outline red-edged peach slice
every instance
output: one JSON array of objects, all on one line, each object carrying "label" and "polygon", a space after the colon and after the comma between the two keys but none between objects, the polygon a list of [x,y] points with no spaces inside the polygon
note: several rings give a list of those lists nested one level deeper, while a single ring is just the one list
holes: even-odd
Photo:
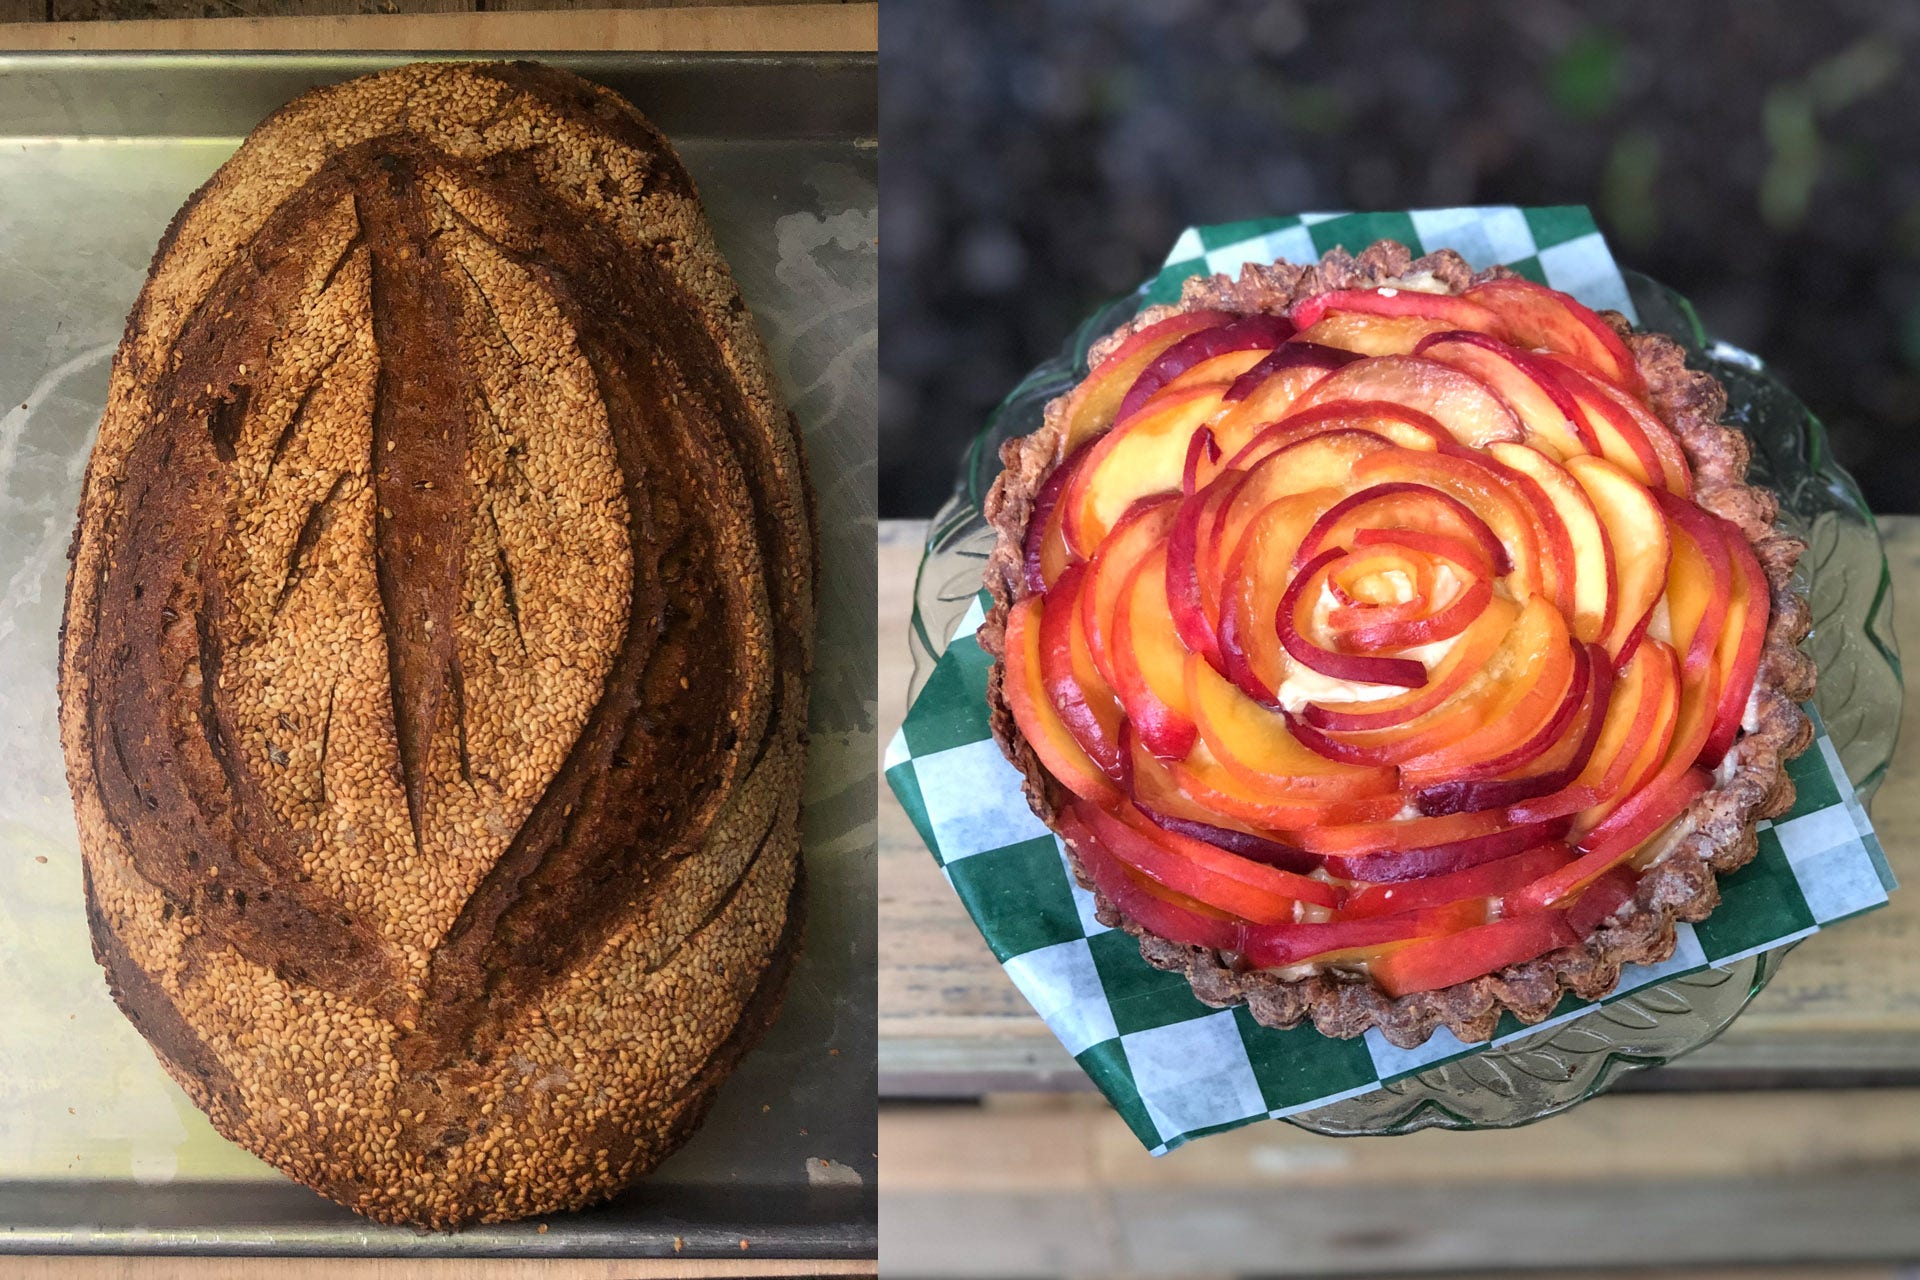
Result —
[{"label": "red-edged peach slice", "polygon": [[1377,848],[1342,856],[1327,853],[1325,866],[1331,875],[1369,883],[1397,883],[1466,870],[1559,840],[1566,832],[1569,823],[1564,819],[1529,825],[1501,825],[1499,815],[1460,814],[1443,819],[1415,819],[1402,823],[1372,823],[1369,829],[1414,824],[1457,825],[1453,829],[1478,832],[1439,843]]},{"label": "red-edged peach slice", "polygon": [[[1402,787],[1418,790],[1415,799],[1421,813],[1436,814],[1497,808],[1508,808],[1562,791],[1580,778],[1592,758],[1612,705],[1614,677],[1610,657],[1595,643],[1583,648],[1586,661],[1585,693],[1575,716],[1558,741],[1534,758],[1531,745],[1516,750],[1512,758],[1424,779],[1402,770]],[[1586,806],[1584,795],[1563,807],[1563,812],[1544,816],[1564,816]]]},{"label": "red-edged peach slice", "polygon": [[1077,564],[1066,570],[1045,597],[1040,624],[1039,652],[1044,686],[1057,714],[1089,756],[1110,777],[1120,779],[1123,769],[1122,710],[1113,692],[1094,667],[1082,618],[1080,596],[1089,579],[1086,564]]},{"label": "red-edged peach slice", "polygon": [[[1098,806],[1082,805],[1075,812],[1104,850],[1140,874],[1175,892],[1242,919],[1266,923],[1291,922],[1294,917],[1294,898],[1278,892],[1275,884],[1230,873],[1226,868],[1237,862],[1254,873],[1267,872],[1290,887],[1297,877],[1223,854],[1209,860],[1192,852],[1198,841],[1175,846],[1172,837],[1138,818],[1145,831]],[[1308,881],[1321,886],[1321,896],[1333,897],[1332,886],[1316,881]]]},{"label": "red-edged peach slice", "polygon": [[1573,663],[1564,620],[1546,599],[1536,596],[1526,601],[1495,652],[1453,697],[1415,719],[1380,729],[1331,732],[1318,730],[1302,720],[1292,725],[1293,731],[1311,750],[1335,760],[1358,764],[1394,765],[1417,758],[1435,758],[1453,744],[1492,728],[1485,741],[1496,741],[1503,732],[1510,736],[1501,750],[1518,744],[1525,734],[1495,723],[1496,717],[1546,685],[1548,698],[1562,693]]},{"label": "red-edged peach slice", "polygon": [[[1232,384],[1224,399],[1234,404],[1260,396],[1270,412],[1269,420],[1283,412],[1293,396],[1320,377],[1360,358],[1358,353],[1303,341],[1296,336],[1270,352]],[[1305,378],[1285,398],[1276,400],[1276,390],[1271,384],[1279,375],[1299,371]]]},{"label": "red-edged peach slice", "polygon": [[1302,299],[1294,303],[1289,313],[1296,327],[1304,333],[1329,312],[1342,311],[1382,317],[1418,317],[1442,322],[1454,329],[1469,329],[1500,332],[1500,320],[1492,311],[1469,298],[1408,288],[1386,287],[1370,289],[1333,290]]},{"label": "red-edged peach slice", "polygon": [[1195,742],[1196,730],[1187,701],[1184,671],[1187,654],[1175,630],[1165,590],[1165,547],[1152,550],[1141,562],[1117,603],[1114,631],[1108,651],[1116,674],[1114,685],[1135,734],[1155,754],[1167,759],[1184,756]]},{"label": "red-edged peach slice", "polygon": [[1384,914],[1474,899],[1500,898],[1551,873],[1570,862],[1575,856],[1565,844],[1553,842],[1459,871],[1404,882],[1362,885],[1349,891],[1339,907],[1340,918],[1368,918]]},{"label": "red-edged peach slice", "polygon": [[1718,518],[1687,501],[1659,489],[1651,492],[1668,520],[1671,550],[1666,594],[1671,642],[1681,654],[1683,678],[1691,682],[1703,679],[1719,647],[1733,593],[1732,560]]},{"label": "red-edged peach slice", "polygon": [[1476,677],[1499,648],[1521,611],[1511,600],[1496,596],[1429,671],[1426,687],[1375,701],[1325,702],[1308,703],[1301,711],[1302,722],[1315,729],[1346,733],[1389,728],[1415,720],[1451,699]]},{"label": "red-edged peach slice", "polygon": [[1769,582],[1747,539],[1737,527],[1721,522],[1733,569],[1733,586],[1726,627],[1715,655],[1720,697],[1714,721],[1700,754],[1700,764],[1710,768],[1717,766],[1731,747],[1741,727],[1762,656],[1769,615]]},{"label": "red-edged peach slice", "polygon": [[1059,501],[1064,508],[1063,529],[1068,547],[1085,559],[1091,556],[1123,513],[1140,498],[1179,489],[1191,438],[1220,407],[1223,384],[1203,384],[1167,393],[1100,439],[1090,449],[1086,460],[1067,483]]},{"label": "red-edged peach slice", "polygon": [[1352,311],[1329,311],[1309,328],[1301,331],[1297,339],[1369,356],[1412,354],[1421,340],[1437,333],[1455,330],[1449,321],[1419,316],[1388,316]]},{"label": "red-edged peach slice", "polygon": [[1617,603],[1611,627],[1601,642],[1617,661],[1644,630],[1666,586],[1671,547],[1666,520],[1646,488],[1608,460],[1589,456],[1567,458],[1565,466],[1586,493],[1607,532],[1614,566],[1614,579]]},{"label": "red-edged peach slice", "polygon": [[[1205,876],[1231,881],[1275,898],[1332,909],[1338,906],[1343,892],[1331,883],[1282,869],[1256,859],[1250,859],[1161,825],[1135,805],[1124,805],[1112,817],[1143,837],[1190,864]],[[1217,903],[1209,891],[1181,890],[1200,900]],[[1195,890],[1209,890],[1205,883],[1195,883]],[[1155,876],[1172,888],[1181,888]],[[1284,918],[1292,919],[1290,908]]]},{"label": "red-edged peach slice", "polygon": [[1512,409],[1527,430],[1529,441],[1543,441],[1556,458],[1575,453],[1600,453],[1600,448],[1579,405],[1541,357],[1507,344],[1488,334],[1470,331],[1448,331],[1425,338],[1413,353],[1454,367],[1481,380]]},{"label": "red-edged peach slice", "polygon": [[1245,925],[1240,930],[1237,949],[1249,967],[1257,969],[1289,966],[1307,961],[1375,963],[1423,939],[1445,940],[1482,924],[1486,919],[1485,902],[1467,901],[1364,919],[1318,921],[1270,925]]},{"label": "red-edged peach slice", "polygon": [[1050,775],[1071,792],[1100,804],[1118,804],[1123,798],[1120,791],[1079,744],[1055,710],[1045,687],[1039,647],[1042,601],[1034,596],[1015,603],[1008,616],[1005,641],[1006,652],[1002,677],[1002,691],[1020,731]]},{"label": "red-edged peach slice", "polygon": [[1486,282],[1467,290],[1463,297],[1492,311],[1510,342],[1524,348],[1550,350],[1576,359],[1606,379],[1639,395],[1645,389],[1636,363],[1620,336],[1596,313],[1565,294],[1516,276]]},{"label": "red-edged peach slice", "polygon": [[1200,310],[1173,315],[1134,332],[1097,364],[1071,394],[1064,413],[1065,429],[1061,457],[1065,457],[1113,425],[1120,402],[1141,374],[1162,352],[1191,333],[1233,322],[1236,316],[1224,311]]},{"label": "red-edged peach slice", "polygon": [[1248,698],[1194,654],[1186,665],[1186,700],[1210,755],[1244,784],[1280,799],[1300,801],[1348,800],[1380,796],[1393,790],[1396,781],[1393,769],[1353,766],[1330,761],[1305,748],[1289,731],[1282,715]]},{"label": "red-edged peach slice", "polygon": [[1221,912],[1184,900],[1147,880],[1120,862],[1093,834],[1081,816],[1096,806],[1068,805],[1059,813],[1060,832],[1095,885],[1126,917],[1161,937],[1185,944],[1232,950],[1239,946],[1244,925]]},{"label": "red-edged peach slice", "polygon": [[1601,394],[1611,401],[1623,416],[1634,424],[1646,439],[1660,462],[1667,490],[1681,497],[1691,498],[1693,491],[1690,466],[1678,439],[1666,424],[1633,396],[1605,382],[1595,380],[1594,385]]},{"label": "red-edged peach slice", "polygon": [[1024,586],[1029,594],[1039,594],[1057,579],[1069,563],[1077,559],[1066,544],[1063,528],[1064,506],[1059,502],[1066,485],[1087,457],[1087,449],[1083,447],[1071,455],[1048,475],[1035,495],[1027,526],[1024,561]]},{"label": "red-edged peach slice", "polygon": [[1581,940],[1561,911],[1542,911],[1503,918],[1446,936],[1416,941],[1385,955],[1368,967],[1371,977],[1389,997],[1399,998],[1419,992],[1438,990],[1485,976],[1509,966],[1524,963],[1561,948],[1577,945]]},{"label": "red-edged peach slice", "polygon": [[1292,558],[1307,530],[1337,498],[1338,489],[1325,488],[1279,498],[1263,507],[1249,523],[1218,577],[1218,633],[1223,673],[1243,692],[1257,701],[1271,703],[1288,664],[1273,621],[1293,575]]},{"label": "red-edged peach slice", "polygon": [[1525,435],[1524,427],[1507,405],[1477,378],[1437,361],[1414,356],[1387,356],[1362,359],[1330,374],[1312,386],[1294,402],[1294,412],[1338,400],[1383,400],[1398,403],[1428,416],[1462,444],[1478,448],[1496,440],[1520,441]]},{"label": "red-edged peach slice", "polygon": [[[1397,812],[1403,803],[1395,792],[1355,800],[1303,801],[1243,782],[1214,757],[1204,742],[1199,742],[1185,759],[1165,762],[1163,766],[1180,791],[1208,811],[1269,830],[1290,833],[1317,825],[1354,821],[1377,820]],[[1145,749],[1135,745],[1136,756]]]},{"label": "red-edged peach slice", "polygon": [[1358,540],[1371,529],[1400,529],[1459,538],[1475,547],[1498,575],[1513,572],[1512,562],[1498,535],[1474,509],[1444,490],[1416,480],[1394,480],[1361,488],[1332,505],[1303,538],[1293,558],[1296,567],[1319,555],[1324,547],[1341,546]]},{"label": "red-edged peach slice", "polygon": [[1303,667],[1338,680],[1412,688],[1423,687],[1427,681],[1426,668],[1417,660],[1346,652],[1320,644],[1311,636],[1312,618],[1330,567],[1349,554],[1345,548],[1329,548],[1299,570],[1276,608],[1275,626],[1286,653]]},{"label": "red-edged peach slice", "polygon": [[1580,407],[1582,417],[1598,446],[1593,452],[1605,458],[1651,489],[1669,487],[1662,456],[1636,416],[1626,411],[1617,398],[1608,394],[1603,384],[1568,359],[1548,354],[1540,358]]},{"label": "red-edged peach slice", "polygon": [[1194,820],[1155,811],[1140,803],[1136,794],[1136,804],[1147,818],[1164,830],[1209,844],[1217,848],[1257,862],[1302,874],[1308,873],[1320,867],[1321,860],[1295,845],[1239,828],[1214,825],[1226,820],[1212,814],[1213,822]]},{"label": "red-edged peach slice", "polygon": [[1104,682],[1111,687],[1117,680],[1112,651],[1119,600],[1136,570],[1149,553],[1165,544],[1177,511],[1177,495],[1166,494],[1142,500],[1120,520],[1089,565],[1088,583],[1082,592],[1081,609],[1092,659]]},{"label": "red-edged peach slice", "polygon": [[1573,632],[1584,644],[1596,641],[1611,629],[1616,609],[1616,571],[1608,534],[1585,491],[1564,467],[1528,445],[1496,442],[1487,451],[1504,465],[1532,479],[1555,509],[1566,530],[1573,557],[1570,578],[1573,588]]},{"label": "red-edged peach slice", "polygon": [[1540,485],[1525,473],[1509,467],[1491,452],[1468,450],[1462,446],[1447,444],[1439,451],[1470,463],[1488,472],[1511,494],[1520,497],[1531,511],[1539,549],[1539,587],[1568,618],[1575,613],[1575,571],[1574,549],[1569,533],[1554,504]]},{"label": "red-edged peach slice", "polygon": [[[1593,681],[1593,657],[1589,646],[1573,644],[1573,664],[1569,678],[1556,699],[1542,696],[1548,686],[1538,686],[1530,697],[1521,699],[1513,712],[1496,723],[1501,737],[1492,750],[1481,752],[1477,743],[1463,742],[1454,757],[1433,763],[1418,759],[1401,764],[1401,781],[1405,790],[1422,792],[1441,781],[1470,782],[1490,779],[1533,765],[1585,724],[1580,717]],[[1461,806],[1461,810],[1496,807],[1491,805]],[[1503,750],[1497,749],[1503,741],[1514,743]],[[1519,727],[1533,720],[1532,731]],[[1602,650],[1600,661],[1603,667],[1608,660]],[[1546,714],[1534,720],[1543,708]],[[1423,805],[1423,812],[1435,811]],[[1515,733],[1524,735],[1514,742]]]},{"label": "red-edged peach slice", "polygon": [[[1215,423],[1227,453],[1223,469],[1250,470],[1274,452],[1313,436],[1351,430],[1364,431],[1405,449],[1430,452],[1453,439],[1434,420],[1416,411],[1387,401],[1334,401],[1288,415],[1277,422],[1268,423],[1249,436],[1230,422],[1238,411],[1231,410]],[[1231,448],[1233,439],[1244,440],[1237,450]]]},{"label": "red-edged peach slice", "polygon": [[1521,821],[1536,821],[1576,814],[1616,795],[1648,739],[1661,739],[1659,749],[1664,750],[1664,735],[1670,735],[1678,704],[1678,671],[1667,646],[1657,643],[1639,645],[1615,676],[1598,737],[1579,776],[1558,790],[1510,805],[1510,815]]},{"label": "red-edged peach slice", "polygon": [[1423,484],[1451,496],[1479,516],[1492,531],[1512,568],[1501,570],[1510,590],[1520,599],[1556,586],[1559,569],[1546,559],[1555,553],[1542,517],[1545,496],[1529,492],[1501,467],[1473,450],[1448,447],[1432,455],[1405,450],[1380,451],[1357,462],[1351,483],[1356,486],[1401,482]]},{"label": "red-edged peach slice", "polygon": [[1268,352],[1292,335],[1293,327],[1284,317],[1257,313],[1187,334],[1154,358],[1140,373],[1119,403],[1113,422],[1118,427],[1178,379],[1186,378],[1188,386],[1195,382],[1186,376],[1225,357],[1234,357],[1220,366],[1215,378],[1230,385]]},{"label": "red-edged peach slice", "polygon": [[1462,773],[1482,761],[1498,761],[1502,768],[1525,763],[1552,744],[1554,726],[1564,727],[1585,691],[1576,681],[1585,651],[1575,647],[1557,610],[1549,610],[1551,620],[1543,619],[1545,652],[1526,656],[1530,659],[1500,678],[1501,696],[1494,701],[1485,722],[1466,735],[1414,755],[1402,757],[1397,761],[1417,778],[1429,780],[1442,772]]}]

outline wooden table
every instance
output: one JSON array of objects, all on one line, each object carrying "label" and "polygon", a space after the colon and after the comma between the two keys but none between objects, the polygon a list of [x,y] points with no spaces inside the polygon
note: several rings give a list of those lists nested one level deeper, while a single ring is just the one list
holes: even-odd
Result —
[{"label": "wooden table", "polygon": [[[1873,808],[1884,848],[1908,888],[1884,909],[1808,940],[1723,1038],[1668,1067],[1630,1077],[1626,1088],[1542,1126],[1506,1132],[1333,1141],[1271,1123],[1208,1139],[1159,1160],[1149,1160],[999,969],[890,793],[883,788],[880,817],[882,1216],[888,1274],[1025,1274],[1169,1267],[1223,1274],[1599,1264],[1920,1258],[1920,724],[1920,700],[1908,700],[1897,758]],[[900,721],[910,666],[904,634],[924,525],[884,521],[878,562],[882,740]],[[1903,650],[1920,654],[1920,517],[1882,521],[1897,595],[1909,603],[1895,621]]]}]

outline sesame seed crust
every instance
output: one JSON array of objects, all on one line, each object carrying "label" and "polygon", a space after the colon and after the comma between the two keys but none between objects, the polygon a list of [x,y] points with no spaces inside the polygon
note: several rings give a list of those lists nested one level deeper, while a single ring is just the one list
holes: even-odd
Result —
[{"label": "sesame seed crust", "polygon": [[73,543],[60,663],[61,734],[79,822],[91,934],[114,996],[218,1130],[305,1184],[376,1220],[443,1228],[565,1210],[607,1198],[685,1141],[729,1070],[775,1015],[801,932],[799,814],[816,574],[811,498],[796,430],[686,172],[666,140],[616,94],[552,68],[518,64],[415,64],[309,93],[268,118],[167,228],[116,358]]}]

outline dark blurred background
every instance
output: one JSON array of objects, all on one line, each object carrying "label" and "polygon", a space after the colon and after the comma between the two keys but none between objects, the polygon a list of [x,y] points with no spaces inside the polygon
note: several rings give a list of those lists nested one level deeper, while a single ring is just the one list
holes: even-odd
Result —
[{"label": "dark blurred background", "polygon": [[1920,511],[1920,314],[1920,3],[1855,0],[1596,0],[1340,0],[890,0],[883,13],[881,515],[928,516],[949,493],[955,460],[994,404],[1098,302],[1128,291],[1153,271],[1184,226],[1306,210],[1588,203],[1621,260],[1689,294],[1713,333],[1764,355],[1827,423],[1839,454],[1880,512]]}]

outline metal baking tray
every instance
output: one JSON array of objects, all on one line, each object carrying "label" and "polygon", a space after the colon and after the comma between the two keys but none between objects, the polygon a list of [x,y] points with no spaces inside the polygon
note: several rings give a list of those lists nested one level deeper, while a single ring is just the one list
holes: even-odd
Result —
[{"label": "metal baking tray", "polygon": [[650,1179],[598,1210],[446,1235],[375,1226],[319,1198],[216,1136],[113,1005],[88,949],[77,846],[56,732],[55,657],[68,536],[115,346],[158,239],[175,210],[265,114],[307,89],[430,54],[0,56],[0,570],[0,1077],[0,1251],[867,1259],[876,1256],[875,977],[875,456],[878,153],[875,60],[870,56],[540,55],[621,91],[659,124],[682,151],[805,432],[822,517],[823,610],[805,829],[811,910],[805,951],[779,1022],[724,1088],[705,1128]]}]

